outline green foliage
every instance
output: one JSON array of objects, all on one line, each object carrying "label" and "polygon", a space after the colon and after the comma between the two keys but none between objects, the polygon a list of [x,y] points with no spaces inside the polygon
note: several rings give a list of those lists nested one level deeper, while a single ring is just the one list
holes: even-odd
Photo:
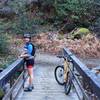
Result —
[{"label": "green foliage", "polygon": [[[14,55],[10,55],[4,56],[6,55],[0,55],[1,59],[0,60],[0,68],[6,69],[4,68],[6,68],[12,63],[16,60],[16,56]],[[17,56],[18,56],[18,55],[17,54]]]},{"label": "green foliage", "polygon": [[9,7],[16,11],[16,13],[19,13],[21,9],[22,11],[23,7],[24,6],[25,6],[27,0],[12,0],[14,1],[9,0],[8,5]]},{"label": "green foliage", "polygon": [[12,21],[8,21],[4,19],[0,19],[0,33],[4,33],[4,34],[9,32],[12,26]]},{"label": "green foliage", "polygon": [[[97,4],[100,4],[100,1],[98,0],[40,0],[41,4],[42,7],[38,10],[40,11],[36,11],[36,15],[35,17],[31,17],[34,16],[33,12],[32,12],[28,9],[27,9],[25,5],[26,5],[27,0],[15,0],[13,1],[9,1],[8,6],[15,10],[17,14],[18,14],[14,20],[6,22],[2,21],[2,23],[0,20],[0,33],[2,33],[9,32],[10,29],[10,34],[11,33],[15,33],[22,34],[26,31],[30,31],[32,33],[37,33],[37,30],[32,26],[38,25],[42,25],[46,24],[50,22],[50,23],[54,23],[56,27],[58,24],[62,24],[62,22],[71,23],[77,26],[82,27],[87,27],[92,24],[97,17],[100,16],[100,7],[97,6]],[[48,10],[46,12],[40,9],[44,7],[44,10]],[[50,14],[50,11],[53,13],[53,14]],[[52,9],[54,10],[50,10],[51,9]]]},{"label": "green foliage", "polygon": [[[23,0],[19,0],[19,2],[15,0],[16,2],[17,3],[12,3],[12,5],[16,7],[13,7],[17,9],[15,10],[18,11],[18,15],[16,19],[14,19],[16,20],[12,22],[12,31],[13,33],[22,34],[25,32],[31,32],[32,34],[36,34],[37,32],[36,27],[33,27],[37,25],[42,25],[46,23],[47,22],[42,19],[34,17],[36,18],[33,18],[30,11],[27,12],[27,9],[25,5],[26,1],[27,0],[21,1]],[[19,4],[19,9],[18,7]]]},{"label": "green foliage", "polygon": [[[50,6],[51,4],[52,6],[55,0],[42,0],[42,4],[43,6],[48,5]],[[45,2],[44,3],[44,1],[45,1]]]},{"label": "green foliage", "polygon": [[4,55],[8,54],[9,50],[9,40],[8,42],[9,38],[8,36],[5,32],[5,34],[0,34],[0,54],[6,54]]},{"label": "green foliage", "polygon": [[55,18],[63,21],[64,20],[68,20],[66,21],[70,20],[74,23],[76,23],[76,22],[82,25],[87,27],[88,26],[93,22],[94,18],[93,16],[97,16],[94,14],[97,10],[95,7],[95,2],[97,1],[93,0],[42,0],[42,2],[44,2],[43,4],[51,6],[52,9],[52,6],[55,10]]},{"label": "green foliage", "polygon": [[4,92],[2,88],[0,86],[0,100],[3,98],[4,94]]},{"label": "green foliage", "polygon": [[[28,0],[13,0],[15,1],[10,1],[8,2],[8,6],[16,11],[17,15],[14,19],[10,20],[0,19],[0,33],[4,33],[5,35],[5,32],[13,34],[22,34],[27,31],[28,33],[28,31],[32,33],[33,33],[33,34],[38,32],[37,27],[34,27],[34,26],[47,24],[47,21],[39,17],[40,18],[34,17],[33,18],[31,14],[33,14],[29,11],[27,11],[27,9],[25,5],[26,5],[26,1]],[[41,15],[38,15],[36,16],[40,16],[44,14],[42,13],[39,12],[38,14],[39,14]]]},{"label": "green foliage", "polygon": [[10,44],[11,40],[10,42],[11,38],[7,33],[3,34],[0,33],[0,67],[2,68],[6,68],[9,64],[10,63],[17,58],[15,58],[15,55],[9,55],[12,54],[10,47]]},{"label": "green foliage", "polygon": [[[3,34],[0,33],[0,66],[1,68],[5,68],[9,66],[8,65],[12,63],[16,58],[16,54],[15,53],[12,49],[11,46],[12,48],[11,43],[11,36],[8,35],[10,34],[4,33],[6,34],[1,33]],[[14,56],[13,54],[14,52]],[[17,54],[17,56],[18,56],[18,55]]]},{"label": "green foliage", "polygon": [[42,25],[46,23],[44,20],[37,18],[32,18],[30,19],[27,14],[21,14],[18,19],[16,23],[15,21],[12,26],[13,32],[19,34],[23,34],[25,32],[30,32],[34,34],[37,33],[36,27],[37,28],[36,26],[38,25]]}]

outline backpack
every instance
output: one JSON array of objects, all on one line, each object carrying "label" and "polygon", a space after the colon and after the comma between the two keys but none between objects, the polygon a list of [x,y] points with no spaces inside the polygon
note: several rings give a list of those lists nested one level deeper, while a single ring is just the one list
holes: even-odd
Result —
[{"label": "backpack", "polygon": [[31,43],[30,44],[32,45],[33,49],[31,55],[34,56],[36,51],[36,50],[35,46]]},{"label": "backpack", "polygon": [[27,46],[31,44],[32,46],[32,50],[33,48],[31,55],[34,56],[36,51],[36,50],[35,46],[31,43],[29,43],[25,48],[29,47]]}]

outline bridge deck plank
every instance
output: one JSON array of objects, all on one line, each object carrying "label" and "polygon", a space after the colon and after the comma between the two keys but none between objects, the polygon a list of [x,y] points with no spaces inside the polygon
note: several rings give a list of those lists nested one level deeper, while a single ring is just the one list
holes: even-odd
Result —
[{"label": "bridge deck plank", "polygon": [[[47,65],[37,64],[36,66],[35,64],[34,71],[34,82],[33,80],[34,86],[34,90],[31,92],[22,92],[19,96],[17,100],[78,100],[78,99],[75,92],[73,91],[71,91],[70,95],[66,96],[64,93],[64,89],[63,86],[58,85],[56,81],[55,82],[54,74],[54,70],[56,66],[52,65]],[[25,88],[28,84],[28,80],[25,84]]]}]

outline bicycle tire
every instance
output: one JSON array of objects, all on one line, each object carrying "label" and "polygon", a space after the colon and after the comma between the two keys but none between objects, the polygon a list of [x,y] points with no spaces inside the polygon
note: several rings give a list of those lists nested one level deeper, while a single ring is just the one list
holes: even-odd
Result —
[{"label": "bicycle tire", "polygon": [[58,84],[60,85],[64,85],[64,79],[63,80],[62,82],[60,81],[58,77],[60,77],[57,75],[57,72],[59,68],[60,69],[63,71],[63,72],[59,71],[62,73],[59,73],[58,74],[61,74],[59,75],[64,78],[63,74],[64,76],[64,67],[62,64],[62,66],[58,66],[56,67],[54,72],[55,78]]},{"label": "bicycle tire", "polygon": [[69,94],[72,86],[72,83],[69,71],[67,74],[67,77],[68,75],[67,80],[64,85],[65,93],[67,96]]}]

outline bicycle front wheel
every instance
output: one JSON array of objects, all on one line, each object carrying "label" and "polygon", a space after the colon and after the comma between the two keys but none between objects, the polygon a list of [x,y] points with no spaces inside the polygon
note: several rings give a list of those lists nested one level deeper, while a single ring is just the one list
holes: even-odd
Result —
[{"label": "bicycle front wheel", "polygon": [[71,89],[72,83],[72,78],[70,77],[70,73],[68,71],[67,75],[67,77],[68,75],[67,80],[64,85],[65,93],[67,96],[69,94]]},{"label": "bicycle front wheel", "polygon": [[55,69],[54,73],[56,81],[59,83],[57,84],[64,85],[64,66],[57,66]]}]

